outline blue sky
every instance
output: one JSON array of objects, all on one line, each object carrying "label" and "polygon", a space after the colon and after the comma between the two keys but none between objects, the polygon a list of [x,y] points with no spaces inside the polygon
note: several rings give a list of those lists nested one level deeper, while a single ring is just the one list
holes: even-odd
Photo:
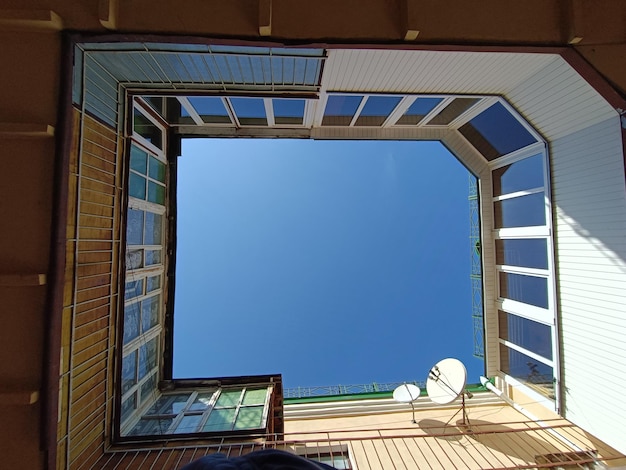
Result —
[{"label": "blue sky", "polygon": [[439,142],[369,141],[322,141],[287,139],[186,139],[178,165],[178,234],[174,342],[174,376],[179,378],[281,373],[286,387],[425,380],[430,367],[444,357],[457,357],[466,364],[469,383],[475,383],[483,372],[483,361],[474,358],[471,313],[468,183],[468,172]]}]

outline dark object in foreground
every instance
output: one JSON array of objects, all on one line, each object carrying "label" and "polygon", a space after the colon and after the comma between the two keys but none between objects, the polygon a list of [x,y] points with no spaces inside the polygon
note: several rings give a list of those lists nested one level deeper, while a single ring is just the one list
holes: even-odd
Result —
[{"label": "dark object in foreground", "polygon": [[287,452],[276,450],[262,450],[237,457],[229,458],[225,455],[219,453],[206,456],[190,463],[180,470],[324,470],[335,469],[326,464],[313,461]]}]

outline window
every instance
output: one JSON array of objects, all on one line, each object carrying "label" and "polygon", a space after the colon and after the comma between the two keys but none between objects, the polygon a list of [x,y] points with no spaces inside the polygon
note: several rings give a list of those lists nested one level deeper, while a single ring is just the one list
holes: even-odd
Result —
[{"label": "window", "polygon": [[272,387],[251,386],[247,387],[207,389],[161,395],[129,431],[129,436],[179,434],[223,432],[251,430],[264,430],[267,423],[269,400],[271,395]]},{"label": "window", "polygon": [[[163,128],[143,109],[135,103],[134,108],[133,135],[131,139],[128,167],[128,205],[126,213],[126,271],[124,275],[124,296],[122,340],[120,418],[122,425],[129,422],[154,399],[158,380],[159,353],[161,349],[161,341],[164,295],[164,246],[166,227],[166,187],[167,167],[164,154],[159,148],[164,146],[165,141]],[[149,129],[150,142],[146,138],[145,129]],[[161,144],[155,147],[151,144],[156,142]],[[137,122],[145,124],[138,127]]]},{"label": "window", "polygon": [[396,123],[396,125],[417,125],[437,106],[443,101],[443,98],[417,98],[403,115]]},{"label": "window", "polygon": [[369,96],[359,115],[359,116],[355,123],[356,126],[381,126],[386,120],[402,99],[402,97],[394,96]]},{"label": "window", "polygon": [[330,95],[327,100],[322,123],[323,126],[349,126],[364,97],[355,95]]},{"label": "window", "polygon": [[454,98],[451,102],[444,107],[438,114],[428,121],[427,125],[448,125],[468,110],[481,99],[477,98]]}]

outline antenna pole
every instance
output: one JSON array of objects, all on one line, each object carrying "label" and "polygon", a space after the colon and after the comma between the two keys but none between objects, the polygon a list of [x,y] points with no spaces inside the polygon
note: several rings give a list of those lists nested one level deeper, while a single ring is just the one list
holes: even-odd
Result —
[{"label": "antenna pole", "polygon": [[412,412],[412,422],[413,424],[417,424],[416,420],[415,419],[415,411],[413,402],[411,402]]}]

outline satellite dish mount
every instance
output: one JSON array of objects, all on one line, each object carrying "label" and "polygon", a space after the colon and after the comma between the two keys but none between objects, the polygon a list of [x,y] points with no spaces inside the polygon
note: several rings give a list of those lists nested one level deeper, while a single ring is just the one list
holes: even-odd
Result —
[{"label": "satellite dish mount", "polygon": [[461,395],[462,401],[462,407],[448,420],[448,424],[459,412],[462,412],[462,419],[461,424],[468,427],[469,423],[465,402],[465,397],[472,398],[472,394],[465,389],[467,374],[465,367],[458,359],[448,358],[439,362],[432,367],[429,372],[426,384],[429,398],[435,403],[440,404],[446,404],[451,403]]},{"label": "satellite dish mount", "polygon": [[417,424],[415,419],[415,415],[414,402],[419,398],[421,390],[416,385],[404,383],[396,388],[393,393],[393,399],[398,402],[403,403],[410,403],[412,410],[412,423]]}]

